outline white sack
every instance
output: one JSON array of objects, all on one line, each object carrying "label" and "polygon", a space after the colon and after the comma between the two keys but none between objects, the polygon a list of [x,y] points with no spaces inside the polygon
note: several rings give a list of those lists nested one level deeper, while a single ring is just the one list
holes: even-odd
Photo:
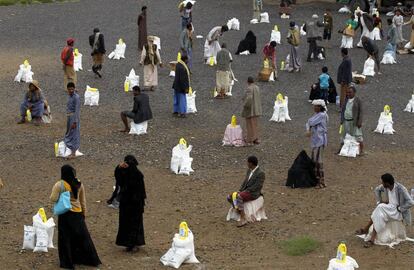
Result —
[{"label": "white sack", "polygon": [[264,204],[264,200],[263,196],[261,196],[255,200],[247,202],[244,203],[244,206],[245,220],[241,220],[241,216],[238,211],[231,207],[228,212],[226,219],[228,221],[233,220],[238,221],[242,221],[242,222],[246,221],[250,223],[263,220],[267,220],[268,219],[265,212]]},{"label": "white sack", "polygon": [[28,249],[33,250],[35,247],[36,238],[35,237],[35,228],[32,226],[28,226],[24,225],[24,238],[23,245],[22,249]]},{"label": "white sack", "polygon": [[375,27],[372,32],[373,41],[374,40],[381,40],[380,29],[377,27]]},{"label": "white sack", "polygon": [[390,51],[385,51],[383,57],[381,61],[381,64],[395,64],[397,63],[394,57],[394,53]]},{"label": "white sack", "polygon": [[240,23],[238,19],[237,18],[233,18],[229,20],[228,19],[227,25],[230,31],[231,30],[238,30],[236,31],[240,30]]},{"label": "white sack", "polygon": [[278,31],[272,30],[271,34],[270,41],[274,41],[278,44],[281,44],[281,35],[280,31]]},{"label": "white sack", "polygon": [[196,102],[196,91],[191,94],[186,94],[187,108],[187,113],[197,113]]},{"label": "white sack", "polygon": [[36,245],[33,251],[34,252],[48,252],[48,234],[45,228],[43,228],[37,227],[36,229],[35,227],[36,235]]},{"label": "white sack", "polygon": [[359,144],[354,137],[348,134],[347,133],[344,139],[344,143],[341,149],[339,154],[340,156],[351,157],[355,158],[358,154],[359,156]]},{"label": "white sack", "polygon": [[75,71],[77,72],[81,70],[83,70],[82,63],[82,56],[84,56],[80,53],[77,54],[79,55],[74,55],[74,64],[73,66]]},{"label": "white sack", "polygon": [[36,230],[38,228],[45,229],[48,235],[48,248],[54,248],[53,241],[54,233],[54,229],[56,225],[53,218],[49,218],[46,222],[43,222],[43,221],[39,214],[38,213],[34,216],[33,217],[33,226]]},{"label": "white sack", "polygon": [[136,74],[134,69],[132,68],[128,76],[127,75],[124,84],[128,82],[129,82],[129,87],[128,91],[132,91],[132,88],[135,86],[139,86],[139,76],[137,75]]},{"label": "white sack", "polygon": [[302,36],[306,36],[307,33],[304,31],[304,28],[305,24],[303,24],[300,28],[300,35]]},{"label": "white sack", "polygon": [[388,116],[385,112],[381,112],[378,122],[378,124],[374,132],[384,134],[394,134],[395,130],[393,129],[393,125],[392,114],[388,114]]},{"label": "white sack", "polygon": [[280,102],[279,100],[275,101],[274,110],[273,114],[270,120],[269,121],[279,122],[283,122],[283,123],[287,120],[291,120],[290,115],[289,117],[288,102],[288,98],[289,97],[285,96],[284,102]]},{"label": "white sack", "polygon": [[147,134],[148,121],[145,121],[141,123],[137,124],[132,121],[130,124],[131,127],[129,133],[130,134],[140,135]]},{"label": "white sack", "polygon": [[192,151],[192,145],[190,145],[186,149],[184,145],[178,144],[173,148],[172,152],[172,156],[170,164],[170,169],[176,174],[181,174],[190,175],[191,172],[194,172],[191,166],[193,160],[190,156],[190,152]]},{"label": "white sack", "polygon": [[173,267],[177,269],[181,266],[182,263],[199,263],[199,262],[195,255],[194,240],[194,236],[190,229],[188,232],[188,237],[184,239],[180,239],[179,233],[174,235],[172,246],[167,253],[162,256],[160,260],[165,266],[169,266]]},{"label": "white sack", "polygon": [[375,61],[370,57],[365,61],[363,73],[362,74],[366,76],[374,76],[375,74]]},{"label": "white sack", "polygon": [[339,13],[351,13],[351,10],[346,6],[343,7],[338,10]]},{"label": "white sack", "polygon": [[52,116],[50,106],[47,106],[47,108],[45,112],[42,116],[42,122],[46,124],[48,124],[52,123],[52,118],[53,120]]},{"label": "white sack", "polygon": [[260,14],[261,20],[260,18],[260,23],[267,23],[271,22],[269,20],[269,14],[266,12]]},{"label": "white sack", "polygon": [[88,85],[87,84],[86,90],[84,96],[84,105],[89,106],[98,106],[99,102],[99,90],[92,90],[90,86]]},{"label": "white sack", "polygon": [[[60,142],[59,141],[58,148],[58,157],[63,157],[65,158],[71,155],[72,153],[72,151],[65,145],[64,141]],[[75,155],[76,157],[83,156],[83,153],[82,153],[78,150],[77,149]]]},{"label": "white sack", "polygon": [[327,270],[355,270],[353,269],[359,268],[359,266],[355,259],[349,256],[346,256],[346,262],[344,263],[337,262],[337,259],[335,258],[331,259]]},{"label": "white sack", "polygon": [[414,45],[411,44],[411,42],[409,42],[403,47],[406,49],[410,49],[408,50],[413,49]]},{"label": "white sack", "polygon": [[24,66],[26,65],[22,64],[19,67],[18,73],[17,74],[14,79],[15,82],[24,82],[29,83],[33,81],[33,77],[34,73],[31,70],[31,65]]},{"label": "white sack", "polygon": [[409,112],[410,112],[414,113],[414,95],[412,95],[412,97],[409,101],[405,109],[404,110],[404,111]]}]

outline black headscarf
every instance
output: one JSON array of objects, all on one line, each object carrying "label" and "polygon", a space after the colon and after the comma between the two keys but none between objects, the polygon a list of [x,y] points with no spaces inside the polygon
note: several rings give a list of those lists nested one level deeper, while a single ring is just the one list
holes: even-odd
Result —
[{"label": "black headscarf", "polygon": [[246,35],[245,37],[239,44],[236,54],[237,55],[247,50],[252,54],[252,53],[256,53],[256,37],[254,33],[250,30],[249,30]]},{"label": "black headscarf", "polygon": [[138,162],[136,158],[134,157],[136,156],[131,155],[127,155],[126,157],[125,155],[124,162],[131,166],[138,166],[139,163]]},{"label": "black headscarf", "polygon": [[81,183],[76,177],[76,171],[72,166],[67,164],[68,165],[63,165],[61,168],[61,179],[67,182],[70,186],[71,187],[74,198],[77,199],[78,197],[78,189],[80,188],[81,184]]}]

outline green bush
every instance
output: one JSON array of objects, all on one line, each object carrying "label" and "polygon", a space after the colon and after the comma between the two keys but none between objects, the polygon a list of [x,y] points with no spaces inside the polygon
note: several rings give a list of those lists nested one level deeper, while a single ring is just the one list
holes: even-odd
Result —
[{"label": "green bush", "polygon": [[0,6],[6,6],[13,5],[18,1],[16,0],[0,0]]},{"label": "green bush", "polygon": [[321,243],[315,240],[308,236],[299,236],[280,242],[280,246],[283,252],[284,253],[290,256],[300,256],[305,255],[313,251],[322,245],[321,244]]}]

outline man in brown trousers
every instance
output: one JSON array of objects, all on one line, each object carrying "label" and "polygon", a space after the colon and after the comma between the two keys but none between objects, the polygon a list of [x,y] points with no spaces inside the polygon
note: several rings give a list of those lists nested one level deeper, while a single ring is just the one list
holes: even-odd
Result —
[{"label": "man in brown trousers", "polygon": [[63,65],[64,77],[64,89],[66,89],[66,87],[69,82],[73,82],[75,85],[77,81],[76,71],[75,73],[74,66],[74,56],[73,52],[74,40],[73,38],[68,38],[67,41],[67,46],[64,47],[61,53],[61,60]]},{"label": "man in brown trousers", "polygon": [[254,84],[254,80],[252,77],[248,77],[248,86],[243,98],[244,105],[241,117],[242,116],[246,121],[246,131],[247,129],[246,143],[247,145],[260,144],[258,133],[258,122],[257,124],[259,118],[262,114],[262,110],[260,92],[258,86]]}]

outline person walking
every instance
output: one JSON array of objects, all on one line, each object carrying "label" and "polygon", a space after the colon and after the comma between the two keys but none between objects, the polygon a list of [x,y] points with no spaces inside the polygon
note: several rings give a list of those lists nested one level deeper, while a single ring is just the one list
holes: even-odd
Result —
[{"label": "person walking", "polygon": [[133,155],[127,155],[122,163],[117,166],[115,170],[115,178],[119,184],[120,192],[119,217],[119,223],[118,232],[116,240],[116,245],[126,247],[126,251],[129,252],[133,251],[135,247],[145,245],[144,232],[143,218],[146,196],[144,176],[138,168],[138,162]]},{"label": "person walking", "polygon": [[192,25],[190,22],[182,32],[181,32],[179,40],[180,44],[180,48],[182,52],[182,54],[187,55],[188,59],[188,66],[191,71],[192,65],[192,55],[193,39],[193,35],[192,37],[193,31]]},{"label": "person walking", "polygon": [[65,89],[66,87],[69,82],[73,82],[75,85],[77,81],[77,76],[75,71],[74,68],[74,50],[73,48],[75,40],[72,38],[68,38],[66,42],[67,44],[63,49],[61,53],[61,60],[63,65],[64,77],[64,85]]},{"label": "person walking", "polygon": [[141,55],[140,65],[144,65],[144,90],[154,91],[158,85],[158,70],[157,65],[159,65],[161,69],[163,66],[158,47],[154,44],[155,36],[148,36],[148,42],[143,47]]},{"label": "person walking", "polygon": [[53,186],[50,198],[51,203],[55,204],[58,200],[61,194],[66,191],[70,191],[70,197],[71,209],[65,213],[58,216],[58,249],[60,265],[61,268],[69,269],[73,269],[76,264],[98,267],[101,263],[85,222],[85,219],[87,215],[86,198],[84,185],[76,177],[76,171],[71,165],[65,165],[61,167],[61,179]]},{"label": "person walking", "polygon": [[103,78],[100,72],[102,70],[102,66],[104,59],[104,54],[106,53],[105,46],[104,37],[103,35],[97,27],[93,31],[94,34],[90,35],[89,38],[89,43],[92,49],[92,53],[91,54],[93,59],[93,63],[92,70],[99,78]]},{"label": "person walking", "polygon": [[253,77],[248,77],[247,84],[248,82],[248,86],[243,98],[244,103],[242,113],[241,115],[244,119],[245,117],[247,134],[246,139],[246,143],[249,147],[254,144],[260,144],[258,132],[258,120],[262,113],[262,109],[260,93],[259,88],[254,82]]},{"label": "person walking", "polygon": [[337,77],[337,83],[341,85],[340,92],[340,108],[342,111],[342,109],[344,105],[345,97],[350,84],[352,81],[352,63],[350,58],[348,54],[348,49],[346,48],[341,48],[341,54],[343,59],[341,63],[338,68]]},{"label": "person walking", "polygon": [[299,56],[298,51],[300,44],[300,33],[299,28],[296,24],[296,23],[292,21],[289,25],[289,29],[288,33],[287,40],[290,45],[290,50],[288,68],[289,66],[288,71],[291,72],[299,72],[301,68],[301,60]]},{"label": "person walking", "polygon": [[141,9],[141,13],[138,17],[137,23],[138,27],[138,51],[143,49],[143,46],[146,44],[147,40],[147,8],[148,7],[144,6]]}]

